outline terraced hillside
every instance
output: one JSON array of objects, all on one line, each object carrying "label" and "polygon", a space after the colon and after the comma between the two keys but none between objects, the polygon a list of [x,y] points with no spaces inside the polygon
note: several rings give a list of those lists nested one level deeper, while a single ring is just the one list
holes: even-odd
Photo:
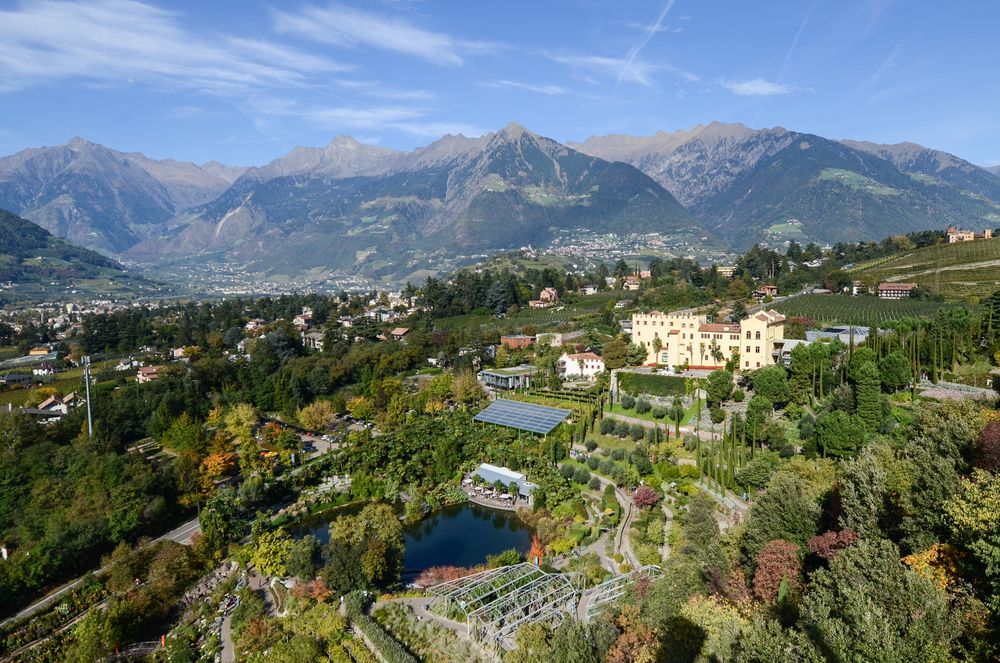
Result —
[{"label": "terraced hillside", "polygon": [[883,282],[916,282],[923,288],[941,294],[948,299],[968,301],[986,296],[1000,289],[1000,238],[987,240],[930,246],[893,256],[859,264],[849,271],[860,280],[871,285]]}]

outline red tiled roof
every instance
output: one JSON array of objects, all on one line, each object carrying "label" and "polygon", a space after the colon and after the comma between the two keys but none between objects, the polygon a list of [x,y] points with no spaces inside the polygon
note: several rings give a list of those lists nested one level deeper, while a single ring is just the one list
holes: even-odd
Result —
[{"label": "red tiled roof", "polygon": [[699,332],[729,333],[738,334],[740,331],[740,326],[737,324],[707,323],[700,325],[698,330]]}]

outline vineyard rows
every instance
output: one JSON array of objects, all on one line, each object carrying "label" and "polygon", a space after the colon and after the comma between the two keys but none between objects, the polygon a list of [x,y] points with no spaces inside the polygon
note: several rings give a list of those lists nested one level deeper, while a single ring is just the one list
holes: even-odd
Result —
[{"label": "vineyard rows", "polygon": [[951,306],[944,303],[920,299],[900,300],[883,300],[870,296],[853,297],[848,295],[826,295],[808,294],[776,304],[774,308],[786,316],[811,318],[818,322],[874,326],[905,317],[931,318],[939,309]]}]

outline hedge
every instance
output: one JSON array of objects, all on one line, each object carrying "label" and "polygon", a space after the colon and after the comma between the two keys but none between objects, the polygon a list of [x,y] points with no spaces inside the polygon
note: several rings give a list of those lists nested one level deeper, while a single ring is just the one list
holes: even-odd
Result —
[{"label": "hedge", "polygon": [[358,627],[383,658],[390,663],[418,663],[417,659],[405,650],[403,646],[383,629],[380,625],[368,616],[365,611],[365,599],[359,592],[353,592],[345,597],[344,601],[346,613],[351,623]]},{"label": "hedge", "polygon": [[684,377],[663,375],[636,373],[618,372],[618,386],[621,391],[637,396],[641,394],[664,397],[683,396],[685,392],[685,384],[686,380]]}]

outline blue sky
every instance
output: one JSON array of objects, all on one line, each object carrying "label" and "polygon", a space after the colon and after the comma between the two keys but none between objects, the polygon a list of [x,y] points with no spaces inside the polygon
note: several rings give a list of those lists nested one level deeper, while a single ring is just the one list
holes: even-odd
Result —
[{"label": "blue sky", "polygon": [[1000,22],[1000,3],[867,0],[746,2],[742,0],[593,1],[369,0],[365,2],[272,1],[144,2],[108,0],[91,2],[0,2],[0,153],[64,142],[76,134],[118,149],[200,162],[212,159],[240,165],[262,164],[298,145],[323,145],[339,133],[402,150],[426,144],[445,133],[481,134],[513,121],[564,142],[607,133],[649,134],[713,121],[740,122],[756,128],[778,125],[831,137],[891,142],[910,140],[986,165],[1000,164],[1000,85],[996,30]]}]

